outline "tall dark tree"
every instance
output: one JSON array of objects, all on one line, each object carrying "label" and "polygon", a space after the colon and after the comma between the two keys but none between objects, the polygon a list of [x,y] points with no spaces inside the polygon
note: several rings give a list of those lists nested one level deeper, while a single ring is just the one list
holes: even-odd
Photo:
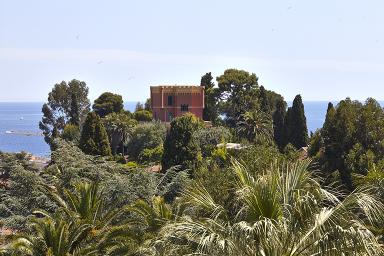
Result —
[{"label": "tall dark tree", "polygon": [[67,123],[71,123],[79,126],[84,121],[86,116],[90,109],[90,102],[88,98],[88,88],[85,82],[73,79],[68,84],[64,81],[55,85],[48,96],[48,102],[44,104],[42,108],[43,116],[39,124],[40,129],[43,131],[45,141],[50,145],[52,145],[53,140],[61,135],[62,132]]},{"label": "tall dark tree", "polygon": [[107,156],[111,155],[111,150],[109,141],[107,133],[101,121],[101,118],[94,112],[90,112],[87,116],[82,130],[81,137],[79,142],[79,146],[85,154]]},{"label": "tall dark tree", "polygon": [[173,166],[180,165],[185,168],[190,167],[195,163],[200,160],[201,154],[199,146],[193,135],[194,132],[199,129],[202,125],[198,118],[190,113],[188,113],[180,117],[175,118],[171,123],[170,131],[168,133],[164,145],[164,152],[162,160],[162,166],[163,172]]},{"label": "tall dark tree", "polygon": [[70,123],[79,127],[81,123],[80,124],[80,119],[79,106],[76,94],[74,93],[72,93],[71,96],[71,100],[70,117],[71,115]]},{"label": "tall dark tree", "polygon": [[264,87],[265,86],[261,86],[259,92],[260,109],[265,113],[270,114],[272,110],[272,107],[268,97],[267,92]]},{"label": "tall dark tree", "polygon": [[109,92],[104,92],[95,100],[93,105],[92,107],[95,112],[101,117],[103,117],[111,113],[117,113],[121,112],[124,108],[122,96],[120,95]]},{"label": "tall dark tree", "polygon": [[243,115],[247,112],[254,111],[258,106],[258,77],[254,73],[250,74],[249,72],[243,70],[231,69],[227,69],[222,76],[217,77],[218,87],[219,95],[218,93],[219,105],[220,113],[224,115],[229,126],[235,127],[239,117]]},{"label": "tall dark tree", "polygon": [[136,106],[135,107],[135,112],[138,111],[144,110],[144,106],[141,102],[137,102]]},{"label": "tall dark tree", "polygon": [[285,141],[284,134],[285,124],[286,108],[285,103],[283,100],[279,100],[276,104],[275,109],[276,109],[274,113],[273,114],[273,121],[274,135],[274,139],[276,143],[280,150],[282,150],[285,146]]},{"label": "tall dark tree", "polygon": [[304,147],[308,145],[308,132],[305,114],[304,107],[301,96],[297,95],[294,100],[292,106],[289,111],[289,115],[287,118],[287,129],[288,135],[287,133],[288,142],[290,143],[298,149]]},{"label": "tall dark tree", "polygon": [[209,72],[202,76],[200,85],[205,87],[204,88],[205,97],[204,100],[205,104],[203,112],[203,120],[214,122],[216,122],[218,118],[217,99],[218,93],[218,89],[213,87],[215,86],[211,72]]},{"label": "tall dark tree", "polygon": [[151,104],[151,98],[147,98],[146,102],[144,104],[144,110],[151,111],[152,111]]}]

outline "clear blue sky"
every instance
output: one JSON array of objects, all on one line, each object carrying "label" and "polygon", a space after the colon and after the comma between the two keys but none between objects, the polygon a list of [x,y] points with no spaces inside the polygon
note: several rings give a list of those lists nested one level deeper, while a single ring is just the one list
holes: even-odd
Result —
[{"label": "clear blue sky", "polygon": [[90,89],[91,100],[106,90],[122,94],[125,101],[143,100],[149,96],[149,86],[160,84],[199,84],[201,75],[211,70],[215,78],[228,68],[244,69],[259,75],[259,83],[282,94],[288,100],[292,100],[295,94],[301,93],[305,100],[323,100],[340,99],[349,96],[355,99],[364,99],[369,96],[384,100],[384,35],[383,31],[384,17],[384,1],[326,0],[319,1],[305,0],[274,1],[176,0],[98,1],[0,0],[0,101],[44,101],[55,82],[75,78],[86,81]]}]

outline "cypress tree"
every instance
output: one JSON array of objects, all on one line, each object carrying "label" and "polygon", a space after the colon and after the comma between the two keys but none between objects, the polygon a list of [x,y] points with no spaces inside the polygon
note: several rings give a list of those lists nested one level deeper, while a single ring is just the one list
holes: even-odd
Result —
[{"label": "cypress tree", "polygon": [[72,93],[71,95],[71,99],[70,116],[70,123],[73,125],[80,126],[80,117],[78,101],[75,93]]},{"label": "cypress tree", "polygon": [[171,123],[170,130],[167,135],[164,144],[164,153],[162,159],[162,170],[165,171],[169,168],[173,166],[180,165],[184,168],[189,168],[191,167],[200,160],[201,156],[200,148],[196,140],[193,135],[195,131],[201,127],[202,125],[197,117],[190,113],[188,113],[180,117],[175,118]]},{"label": "cypress tree", "polygon": [[295,128],[291,127],[293,126],[292,115],[292,109],[293,108],[289,107],[286,113],[284,120],[283,138],[282,144],[284,149],[291,141],[291,131]]},{"label": "cypress tree", "polygon": [[270,114],[271,110],[271,105],[267,95],[267,93],[264,87],[262,86],[261,85],[259,95],[260,105],[260,109],[264,112],[268,114]]},{"label": "cypress tree", "polygon": [[278,100],[276,104],[276,109],[274,113],[273,114],[273,121],[274,135],[274,139],[276,143],[280,150],[282,150],[283,149],[285,145],[284,141],[285,141],[284,137],[285,121],[286,111],[285,104],[283,100]]},{"label": "cypress tree", "polygon": [[334,106],[330,101],[328,104],[326,116],[325,121],[323,125],[323,132],[327,133],[331,128],[333,122],[333,118],[335,114],[335,110]]},{"label": "cypress tree", "polygon": [[214,88],[213,78],[210,71],[203,76],[202,76],[200,85],[204,87],[204,94],[205,100],[204,98],[205,105],[203,111],[203,120],[214,122],[216,122],[218,118],[218,111],[217,106],[216,97],[218,93],[217,89]]},{"label": "cypress tree", "polygon": [[87,116],[82,131],[79,146],[83,151],[84,153],[94,155],[108,156],[111,155],[111,150],[109,142],[107,133],[103,125],[99,116],[94,112],[90,112]]},{"label": "cypress tree", "polygon": [[297,95],[294,100],[291,109],[290,117],[288,119],[288,141],[298,149],[302,147],[304,147],[308,145],[308,132],[305,114],[304,107],[301,96]]}]

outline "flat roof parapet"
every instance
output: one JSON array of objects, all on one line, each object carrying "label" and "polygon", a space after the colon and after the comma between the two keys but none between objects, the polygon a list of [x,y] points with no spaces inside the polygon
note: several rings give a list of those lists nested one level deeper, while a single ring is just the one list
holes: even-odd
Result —
[{"label": "flat roof parapet", "polygon": [[191,93],[189,92],[196,93],[201,93],[204,91],[204,87],[203,86],[193,85],[160,85],[156,86],[150,86],[151,92],[161,92],[161,91],[165,93]]},{"label": "flat roof parapet", "polygon": [[152,88],[193,88],[200,87],[202,86],[196,85],[180,85],[174,84],[176,85],[163,85],[149,86]]}]

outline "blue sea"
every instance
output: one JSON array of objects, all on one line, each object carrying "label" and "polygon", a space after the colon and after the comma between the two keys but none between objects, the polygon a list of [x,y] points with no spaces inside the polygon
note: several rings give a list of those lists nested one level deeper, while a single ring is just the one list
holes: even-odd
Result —
[{"label": "blue sea", "polygon": [[[38,125],[42,117],[41,108],[43,103],[10,103],[0,102],[0,151],[11,152],[15,152],[26,151],[38,156],[46,157],[50,155],[50,150],[48,146],[45,142]],[[317,129],[322,127],[325,117],[328,102],[322,101],[318,101],[316,102],[305,102],[305,111],[307,119],[308,129],[313,132]],[[137,102],[129,102],[124,105],[127,110],[133,111]]]}]

